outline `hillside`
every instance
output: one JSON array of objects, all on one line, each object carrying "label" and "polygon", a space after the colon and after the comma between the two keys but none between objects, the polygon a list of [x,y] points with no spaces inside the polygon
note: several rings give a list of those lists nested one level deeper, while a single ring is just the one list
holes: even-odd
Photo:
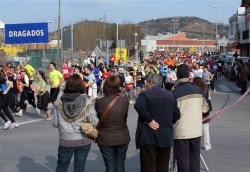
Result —
[{"label": "hillside", "polygon": [[[203,33],[202,25],[206,28],[205,29],[205,40],[210,40],[214,39],[215,33],[215,26],[213,23],[200,18],[194,17],[171,17],[167,18],[162,18],[148,21],[146,26],[148,35],[166,34],[174,32],[174,22],[170,20],[177,20],[175,27],[176,34],[178,31],[186,33],[187,38],[196,39],[202,39]],[[115,40],[110,48],[116,48],[116,23],[105,23],[105,30],[103,22],[97,21],[93,21],[85,20],[74,24],[74,50],[83,50],[85,51],[94,49],[96,45],[100,45],[100,39],[107,40]],[[125,22],[119,25],[119,39],[122,39],[126,41],[126,47],[130,49],[134,47],[135,43],[134,38],[134,33],[137,32],[137,40],[140,46],[140,40],[145,39],[145,27],[146,21],[138,23]],[[218,33],[221,37],[226,36],[227,38],[228,27],[222,24],[218,24]],[[57,39],[57,34],[54,32],[50,34],[50,39]],[[63,30],[70,30],[71,26],[65,26]],[[67,40],[70,38],[66,37],[65,40]],[[199,23],[200,25],[196,25],[195,23]],[[137,25],[137,27],[134,26]]]},{"label": "hillside", "polygon": [[[170,20],[178,20],[175,24],[175,28],[176,34],[178,31],[185,32],[187,37],[189,38],[196,39],[202,39],[203,34],[203,30],[202,25],[205,29],[205,39],[214,39],[215,33],[215,26],[213,23],[203,19],[196,17],[171,17],[167,18],[162,18],[148,21],[147,26],[146,24],[147,31],[149,35],[164,34],[168,32],[170,33],[174,33],[174,22]],[[227,38],[228,32],[229,27],[219,23],[218,22],[217,27],[217,31],[220,37],[226,36]],[[138,23],[140,26],[145,28],[146,21]],[[197,25],[194,23],[197,23],[201,25]]]}]

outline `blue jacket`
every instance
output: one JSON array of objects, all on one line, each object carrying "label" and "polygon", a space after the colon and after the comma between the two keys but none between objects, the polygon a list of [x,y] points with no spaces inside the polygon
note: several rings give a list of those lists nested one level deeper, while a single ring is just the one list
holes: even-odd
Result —
[{"label": "blue jacket", "polygon": [[[174,134],[173,131],[173,125],[176,121],[180,119],[180,112],[177,106],[177,101],[173,93],[167,90],[163,90],[159,87],[155,88],[141,92],[134,106],[134,107],[139,115],[138,118],[136,134],[136,145],[137,149],[138,149],[146,145],[152,145],[157,146],[163,148],[169,147],[173,147]],[[159,130],[154,130],[152,129],[146,124],[152,122],[150,121],[154,120],[159,123]]]}]

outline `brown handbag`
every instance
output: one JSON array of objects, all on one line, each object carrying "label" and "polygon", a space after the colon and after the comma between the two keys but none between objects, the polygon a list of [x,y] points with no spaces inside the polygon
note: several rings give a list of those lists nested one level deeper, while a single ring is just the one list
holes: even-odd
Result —
[{"label": "brown handbag", "polygon": [[101,118],[100,118],[97,126],[95,128],[92,124],[90,120],[90,122],[86,122],[86,114],[85,112],[85,117],[84,122],[81,126],[82,131],[89,137],[93,139],[93,142],[95,142],[95,138],[96,140],[98,134],[98,130],[100,126],[107,114],[111,108],[120,97],[121,96],[116,96],[114,99],[105,110],[101,116]]}]

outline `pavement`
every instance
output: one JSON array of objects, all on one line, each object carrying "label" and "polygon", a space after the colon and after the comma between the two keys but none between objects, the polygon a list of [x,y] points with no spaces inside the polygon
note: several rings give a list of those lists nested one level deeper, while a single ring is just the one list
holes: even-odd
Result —
[{"label": "pavement", "polygon": [[[3,123],[0,119],[0,172],[50,172],[55,171],[57,163],[57,153],[59,137],[58,136],[58,130],[52,127],[51,123],[44,120],[46,116],[44,112],[39,115],[36,115],[34,108],[29,106],[26,112],[23,113],[23,117],[14,117],[20,125],[17,129],[2,130]],[[201,146],[201,153],[210,171],[215,172],[250,172],[250,119],[250,97],[248,94],[243,100],[221,114],[212,119],[210,123],[210,133],[212,149],[206,152]],[[232,104],[241,97],[239,90],[235,85],[226,78],[218,78],[215,85],[216,91],[211,93],[213,108],[213,112],[220,110]],[[135,133],[137,121],[137,114],[132,105],[130,105],[127,122],[130,133],[131,139],[127,153],[125,167],[127,172],[140,172],[140,167],[139,152],[135,146]],[[98,147],[95,143],[93,143],[86,164],[86,172],[100,172],[105,171],[104,163]],[[73,157],[69,168],[69,172],[73,172]],[[201,171],[206,171],[205,168],[201,160]],[[50,109],[54,108],[50,105]]]}]

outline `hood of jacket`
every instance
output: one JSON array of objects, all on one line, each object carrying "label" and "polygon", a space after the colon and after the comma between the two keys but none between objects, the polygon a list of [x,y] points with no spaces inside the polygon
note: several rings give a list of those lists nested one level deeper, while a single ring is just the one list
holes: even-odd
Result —
[{"label": "hood of jacket", "polygon": [[82,113],[86,105],[86,97],[80,93],[65,93],[61,96],[62,106],[66,116],[69,118],[73,118],[77,116]]}]

